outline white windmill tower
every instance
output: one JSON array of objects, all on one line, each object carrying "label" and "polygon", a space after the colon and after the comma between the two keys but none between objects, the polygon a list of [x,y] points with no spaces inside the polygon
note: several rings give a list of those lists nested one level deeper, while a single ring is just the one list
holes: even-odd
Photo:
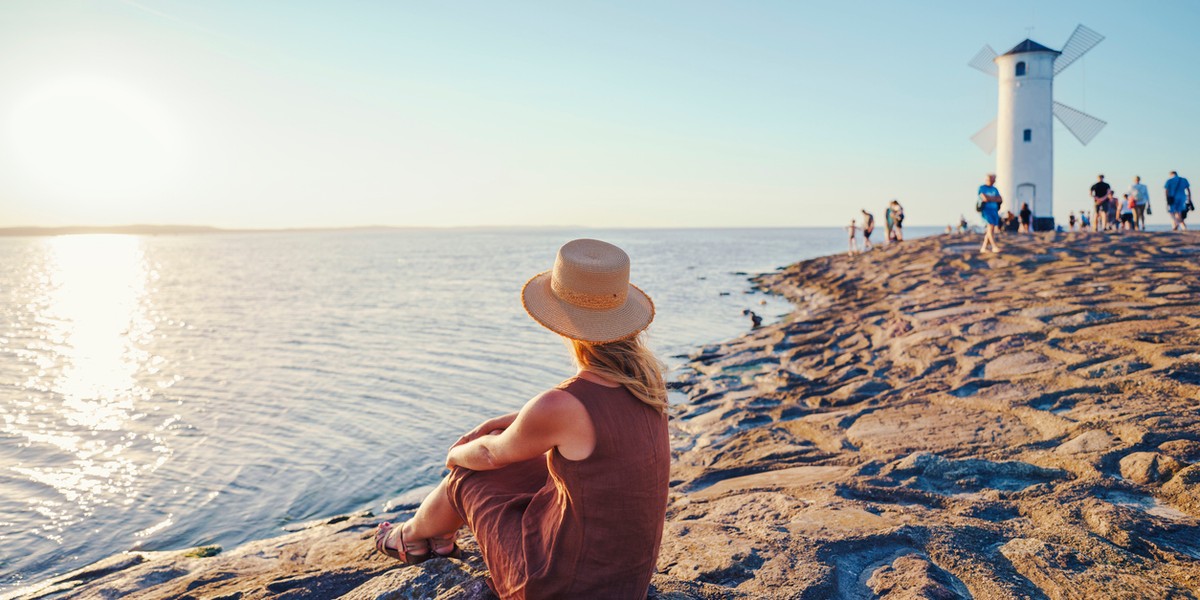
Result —
[{"label": "white windmill tower", "polygon": [[972,141],[989,154],[996,150],[996,186],[1005,202],[1001,209],[1017,213],[1023,203],[1028,202],[1033,212],[1033,229],[1050,231],[1054,228],[1052,191],[1053,175],[1053,155],[1052,116],[1056,116],[1082,144],[1087,145],[1107,123],[1053,100],[1053,78],[1102,40],[1103,36],[1079,24],[1060,52],[1027,39],[1001,56],[987,45],[967,64],[998,79],[999,97],[997,118],[973,136]]}]

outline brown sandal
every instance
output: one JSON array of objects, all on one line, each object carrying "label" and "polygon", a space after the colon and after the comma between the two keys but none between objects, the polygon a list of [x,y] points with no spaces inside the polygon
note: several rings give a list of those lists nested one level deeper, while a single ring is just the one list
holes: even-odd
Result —
[{"label": "brown sandal", "polygon": [[[408,565],[418,564],[427,560],[433,555],[432,550],[417,554],[407,549],[402,530],[402,526],[396,527],[388,522],[384,522],[379,525],[375,538],[375,549],[387,556],[400,560]],[[393,528],[399,532],[399,546],[395,548],[387,547],[386,542]]]},{"label": "brown sandal", "polygon": [[[428,540],[432,557],[461,559],[463,553],[456,543],[456,532],[452,532],[444,537],[432,537]],[[448,541],[452,549],[448,552],[444,553],[436,551],[437,546],[445,546]]]}]

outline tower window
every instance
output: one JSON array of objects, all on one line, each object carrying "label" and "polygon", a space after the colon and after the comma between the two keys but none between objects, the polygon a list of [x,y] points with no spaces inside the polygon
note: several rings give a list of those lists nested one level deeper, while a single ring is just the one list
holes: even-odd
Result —
[{"label": "tower window", "polygon": [[1022,61],[1016,63],[1015,70],[1015,76],[1024,76],[1026,73],[1026,63]]},{"label": "tower window", "polygon": [[1032,133],[1031,129],[1025,129],[1023,132],[1023,141],[1026,142],[1030,142],[1032,138]]}]

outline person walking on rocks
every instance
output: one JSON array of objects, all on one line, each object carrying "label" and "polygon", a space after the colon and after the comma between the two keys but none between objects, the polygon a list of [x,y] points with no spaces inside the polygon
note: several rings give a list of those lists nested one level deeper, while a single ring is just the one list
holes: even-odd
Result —
[{"label": "person walking on rocks", "polygon": [[1032,212],[1027,202],[1022,204],[1022,207],[1019,212],[1020,220],[1020,231],[1024,233],[1031,233],[1031,222]]},{"label": "person walking on rocks", "polygon": [[459,553],[454,537],[464,523],[473,532],[490,575],[490,588],[503,599],[588,598],[645,599],[657,563],[669,492],[671,454],[663,366],[639,336],[656,314],[653,301],[629,281],[630,258],[619,247],[597,240],[581,239],[562,245],[552,269],[531,277],[521,290],[522,305],[534,321],[566,339],[577,368],[575,375],[528,401],[520,411],[484,421],[456,441],[445,458],[450,474],[426,497],[412,518],[402,524],[381,523],[375,537],[375,550],[409,564]]},{"label": "person walking on rocks", "polygon": [[891,213],[892,226],[889,238],[889,242],[895,241],[896,242],[903,241],[903,234],[902,225],[904,218],[904,211],[898,200],[893,199],[890,203],[888,209]]},{"label": "person walking on rocks", "polygon": [[1134,214],[1135,224],[1135,229],[1145,231],[1145,216],[1152,213],[1149,206],[1149,193],[1145,185],[1141,183],[1140,176],[1135,176],[1132,184],[1127,192],[1129,197],[1135,200]]},{"label": "person walking on rocks", "polygon": [[1069,231],[1073,232],[1076,230],[1076,226],[1077,220],[1074,211],[1069,212],[1069,220],[1068,218],[1069,226]]},{"label": "person walking on rocks", "polygon": [[1108,226],[1107,217],[1108,212],[1107,203],[1111,186],[1104,181],[1104,174],[1099,174],[1097,183],[1092,186],[1090,191],[1094,206],[1094,224],[1097,231],[1107,230]]},{"label": "person walking on rocks", "polygon": [[848,227],[846,227],[849,233],[849,254],[853,255],[859,253],[856,234],[858,228],[855,220],[852,219]]},{"label": "person walking on rocks", "polygon": [[873,249],[873,244],[870,239],[875,225],[873,214],[869,213],[866,209],[861,209],[863,217],[863,226],[864,252]]},{"label": "person walking on rocks", "polygon": [[1179,176],[1176,171],[1171,171],[1171,177],[1164,186],[1168,208],[1168,212],[1172,215],[1173,230],[1187,230],[1185,221],[1187,212],[1192,209],[1192,196],[1189,183],[1187,179]]},{"label": "person walking on rocks", "polygon": [[980,211],[985,222],[985,231],[983,243],[979,252],[988,252],[989,244],[993,253],[1000,253],[1000,248],[996,245],[995,234],[1000,225],[999,209],[1002,199],[998,190],[994,185],[996,178],[995,174],[987,174],[986,183],[979,186],[977,196],[980,203]]},{"label": "person walking on rocks", "polygon": [[1105,207],[1107,211],[1107,221],[1109,230],[1119,230],[1121,225],[1118,220],[1118,212],[1120,208],[1120,200],[1115,195],[1115,191],[1110,187],[1107,199],[1105,203]]},{"label": "person walking on rocks", "polygon": [[1123,231],[1131,231],[1136,229],[1135,225],[1136,201],[1127,194],[1126,194],[1120,202],[1119,229]]}]

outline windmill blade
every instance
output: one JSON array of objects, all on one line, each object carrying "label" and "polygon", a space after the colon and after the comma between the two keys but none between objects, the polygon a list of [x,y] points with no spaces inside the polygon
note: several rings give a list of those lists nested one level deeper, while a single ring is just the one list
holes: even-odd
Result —
[{"label": "windmill blade", "polygon": [[1107,123],[1092,116],[1055,101],[1052,112],[1082,144],[1087,145],[1101,130]]},{"label": "windmill blade", "polygon": [[998,76],[998,68],[994,61],[998,54],[989,45],[985,45],[967,64],[972,67],[994,77]]},{"label": "windmill blade", "polygon": [[987,154],[991,155],[996,146],[997,136],[997,121],[993,120],[969,139]]},{"label": "windmill blade", "polygon": [[1054,75],[1058,74],[1105,38],[1104,36],[1080,24],[1071,35],[1054,64]]}]

